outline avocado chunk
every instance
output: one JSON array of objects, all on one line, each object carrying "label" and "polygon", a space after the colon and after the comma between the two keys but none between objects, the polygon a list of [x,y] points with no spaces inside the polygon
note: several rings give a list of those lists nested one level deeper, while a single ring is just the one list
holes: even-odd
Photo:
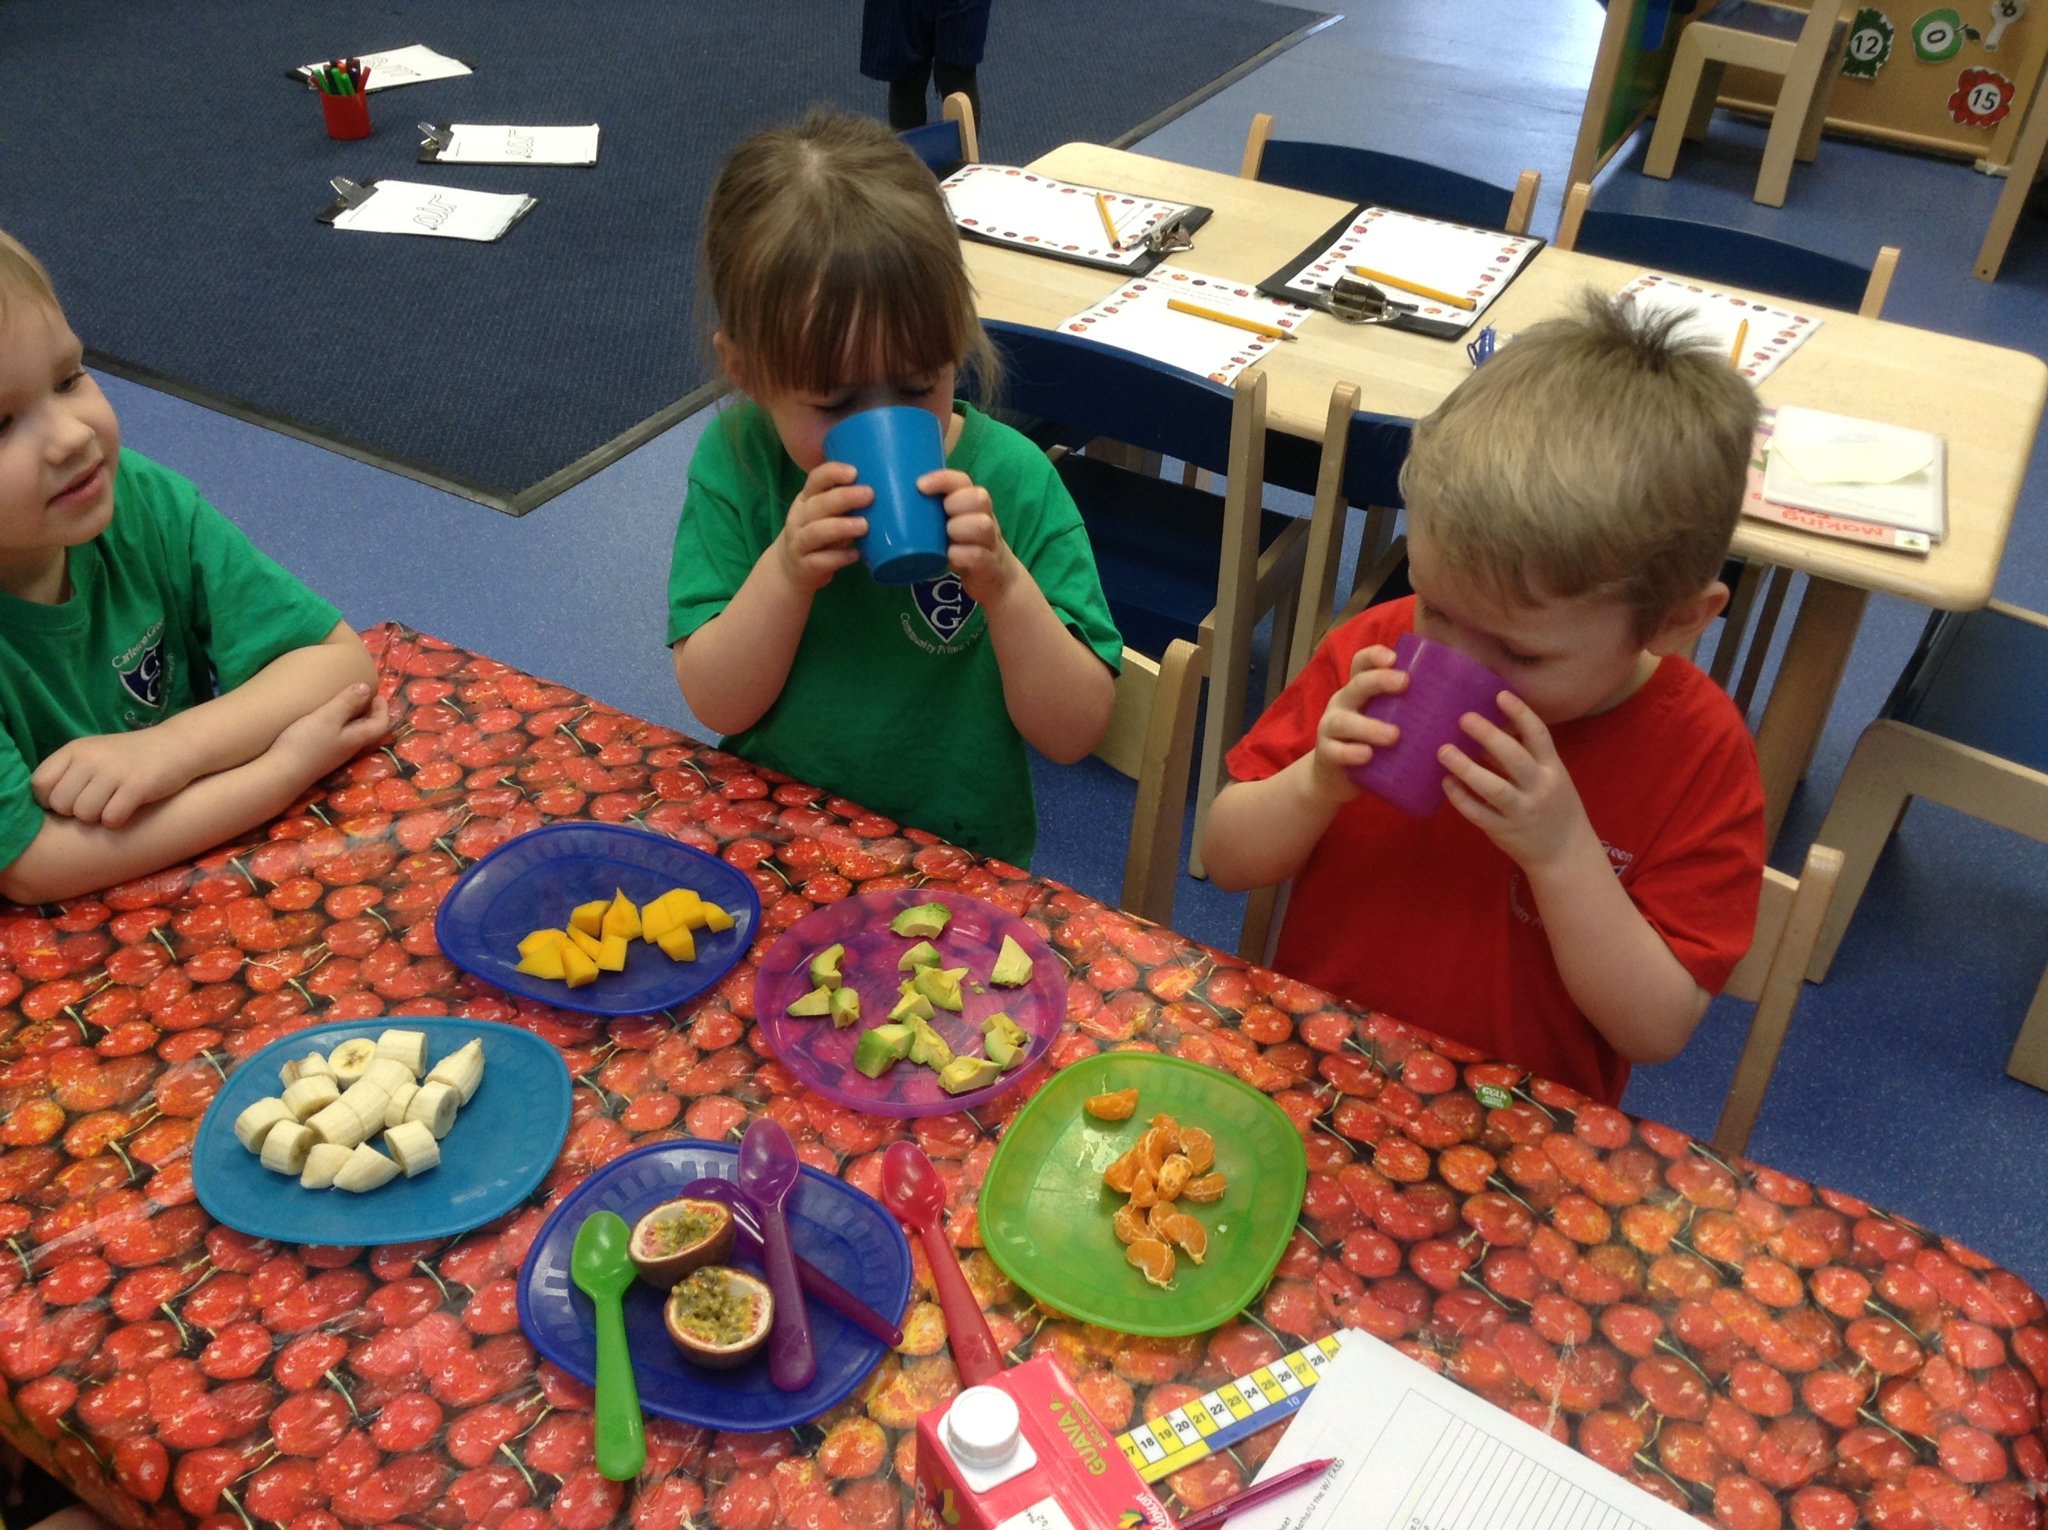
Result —
[{"label": "avocado chunk", "polygon": [[886,1018],[892,1022],[907,1021],[912,1019],[929,1020],[934,1012],[930,999],[916,989],[909,980],[901,985],[901,997]]},{"label": "avocado chunk", "polygon": [[905,909],[892,918],[891,930],[899,935],[929,940],[940,935],[950,921],[950,911],[943,903],[932,902]]},{"label": "avocado chunk", "polygon": [[842,1028],[857,1023],[860,1017],[860,1000],[857,992],[850,988],[840,987],[830,991],[829,1008],[830,1016],[836,1028]]},{"label": "avocado chunk", "polygon": [[938,1008],[959,1013],[964,1007],[961,984],[968,971],[966,967],[952,968],[918,967],[913,974],[912,981],[916,990]]},{"label": "avocado chunk", "polygon": [[941,964],[940,952],[928,941],[920,941],[902,954],[898,966],[899,971],[912,972],[921,967],[935,967]]},{"label": "avocado chunk", "polygon": [[1002,1066],[990,1058],[954,1057],[939,1070],[940,1085],[949,1094],[960,1094],[984,1087],[994,1081],[1002,1071]]},{"label": "avocado chunk", "polygon": [[983,1022],[984,1043],[987,1056],[1005,1069],[1022,1060],[1029,1046],[1030,1038],[1020,1025],[1005,1013],[990,1014]]},{"label": "avocado chunk", "polygon": [[913,1018],[908,1023],[912,1032],[912,1040],[907,1054],[910,1061],[941,1070],[955,1059],[950,1047],[925,1018]]},{"label": "avocado chunk", "polygon": [[862,1034],[855,1048],[853,1064],[857,1071],[873,1080],[908,1055],[913,1039],[911,1028],[906,1024],[884,1024]]},{"label": "avocado chunk", "polygon": [[832,990],[820,986],[791,1002],[787,1010],[788,1015],[799,1017],[821,1017],[830,1014]]},{"label": "avocado chunk", "polygon": [[844,952],[843,944],[836,943],[817,953],[812,959],[809,968],[810,979],[814,986],[836,991],[842,985],[841,962]]},{"label": "avocado chunk", "polygon": [[994,986],[1011,987],[1021,986],[1029,981],[1033,966],[1031,958],[1013,938],[1006,934],[1003,938],[989,978],[989,983]]}]

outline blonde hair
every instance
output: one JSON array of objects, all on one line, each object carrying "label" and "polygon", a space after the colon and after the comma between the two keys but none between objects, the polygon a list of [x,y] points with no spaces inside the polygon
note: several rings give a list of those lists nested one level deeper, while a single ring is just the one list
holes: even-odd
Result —
[{"label": "blonde hair", "polygon": [[956,230],[932,172],[879,121],[814,109],[800,124],[760,132],[733,151],[721,169],[707,207],[703,267],[719,330],[746,358],[746,387],[758,396],[797,391],[828,393],[847,382],[849,370],[878,360],[909,375],[961,364],[990,384],[995,376],[995,354],[979,321]]},{"label": "blonde hair", "polygon": [[54,309],[60,306],[52,281],[46,269],[33,253],[5,231],[0,229],[0,319],[5,317],[14,301],[21,299],[42,303]]},{"label": "blonde hair", "polygon": [[1426,530],[1448,565],[1511,605],[1585,596],[1613,599],[1631,608],[1639,638],[1648,638],[1671,611],[1712,582],[1724,561],[1740,509],[1759,411],[1755,393],[1716,350],[1676,339],[1674,317],[1645,318],[1628,305],[1588,292],[1581,313],[1522,330],[1417,426],[1400,482],[1411,522]]}]

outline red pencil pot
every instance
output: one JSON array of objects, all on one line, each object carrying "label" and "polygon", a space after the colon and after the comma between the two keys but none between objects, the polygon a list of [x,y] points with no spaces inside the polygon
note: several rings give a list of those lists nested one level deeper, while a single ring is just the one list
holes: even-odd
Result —
[{"label": "red pencil pot", "polygon": [[320,96],[328,134],[331,138],[342,140],[362,139],[370,135],[371,129],[366,94],[361,92],[343,95],[329,94],[322,92]]}]

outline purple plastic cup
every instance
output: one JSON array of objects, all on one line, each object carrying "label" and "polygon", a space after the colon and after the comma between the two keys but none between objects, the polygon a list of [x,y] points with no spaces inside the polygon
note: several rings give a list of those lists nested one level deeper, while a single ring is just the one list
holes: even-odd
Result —
[{"label": "purple plastic cup", "polygon": [[1411,676],[1406,691],[1376,696],[1363,707],[1365,715],[1394,724],[1402,731],[1395,745],[1375,751],[1372,760],[1347,772],[1354,783],[1414,817],[1429,817],[1446,802],[1441,783],[1448,773],[1438,757],[1442,745],[1453,742],[1472,754],[1477,748],[1459,724],[1464,713],[1476,713],[1505,728],[1507,721],[1494,699],[1507,685],[1497,673],[1451,647],[1411,633],[1403,634],[1395,644],[1396,666]]},{"label": "purple plastic cup", "polygon": [[857,544],[873,578],[880,583],[904,586],[947,573],[948,537],[942,499],[916,490],[918,477],[945,467],[941,421],[931,411],[909,406],[891,406],[855,413],[830,429],[824,443],[828,459],[853,465],[859,482],[874,489],[874,501],[863,513],[870,528]]}]

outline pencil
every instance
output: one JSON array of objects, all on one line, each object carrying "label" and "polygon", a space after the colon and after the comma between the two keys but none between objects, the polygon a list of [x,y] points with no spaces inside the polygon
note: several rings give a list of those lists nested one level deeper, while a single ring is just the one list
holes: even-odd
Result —
[{"label": "pencil", "polygon": [[1110,211],[1107,195],[1098,191],[1095,195],[1096,205],[1107,236],[1113,249],[1122,250],[1123,245]]},{"label": "pencil", "polygon": [[1248,317],[1206,307],[1177,298],[1169,298],[1167,307],[1173,311],[1196,316],[1278,340],[1296,340],[1297,336],[1278,326]]},{"label": "pencil", "polygon": [[1729,359],[1730,365],[1739,367],[1747,335],[1748,323],[1746,318],[1739,322],[1732,345]]},{"label": "pencil", "polygon": [[1392,276],[1359,266],[1351,265],[1346,268],[1353,274],[1375,282],[1390,284],[1421,296],[1464,310],[1474,310],[1477,304],[1470,298],[1434,289],[1406,279]]}]

